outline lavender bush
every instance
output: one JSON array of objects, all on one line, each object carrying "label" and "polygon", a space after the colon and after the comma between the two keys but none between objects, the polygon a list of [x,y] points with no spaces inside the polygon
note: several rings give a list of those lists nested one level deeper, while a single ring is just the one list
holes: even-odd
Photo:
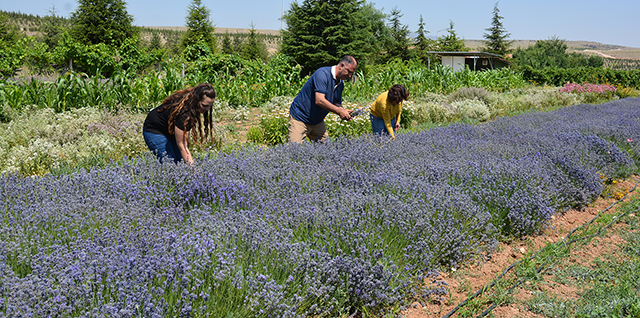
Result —
[{"label": "lavender bush", "polygon": [[0,317],[174,317],[178,316],[277,317],[338,316],[361,312],[372,316],[405,302],[417,293],[440,292],[421,289],[422,279],[440,269],[456,266],[469,258],[490,253],[501,236],[526,235],[539,229],[557,210],[589,203],[602,192],[602,178],[619,178],[637,171],[638,151],[634,141],[640,140],[640,99],[624,99],[601,105],[579,105],[547,113],[535,113],[500,119],[475,126],[458,125],[398,136],[395,141],[367,136],[334,139],[324,144],[290,144],[267,148],[243,148],[235,152],[212,154],[191,166],[158,163],[149,156],[114,165],[61,176],[23,177],[10,173],[0,179]]}]

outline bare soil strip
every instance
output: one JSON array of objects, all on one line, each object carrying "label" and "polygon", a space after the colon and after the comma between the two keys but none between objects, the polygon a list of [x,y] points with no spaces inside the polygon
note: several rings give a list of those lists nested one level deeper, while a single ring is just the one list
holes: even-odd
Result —
[{"label": "bare soil strip", "polygon": [[[538,235],[527,237],[508,243],[501,243],[489,261],[465,264],[462,268],[441,273],[435,280],[440,283],[445,282],[449,293],[439,300],[433,299],[424,303],[414,302],[403,314],[408,318],[444,317],[467,298],[492,282],[512,264],[529,257],[549,244],[560,242],[573,230],[586,224],[601,212],[612,206],[621,197],[633,189],[640,179],[640,176],[634,176],[625,180],[617,182],[609,187],[610,198],[602,198],[582,210],[571,210],[554,216],[550,225]],[[514,291],[512,295],[515,301],[499,306],[491,311],[493,317],[543,317],[527,310],[522,302],[532,297],[534,289],[566,299],[577,299],[579,290],[574,287],[552,281],[553,275],[542,270],[543,281],[531,286],[532,282],[526,282]],[[564,260],[569,262],[588,265],[594,260],[618,250],[625,240],[617,234],[625,230],[626,224],[618,222],[604,233],[583,246],[575,246]],[[482,308],[465,308],[458,310],[474,317],[480,314],[491,305],[487,304]],[[617,205],[600,215],[616,215]],[[461,317],[460,313],[456,311],[451,317]],[[424,282],[428,285],[433,285],[434,280]],[[631,194],[624,201],[630,201]],[[640,192],[636,188],[632,194]]]}]

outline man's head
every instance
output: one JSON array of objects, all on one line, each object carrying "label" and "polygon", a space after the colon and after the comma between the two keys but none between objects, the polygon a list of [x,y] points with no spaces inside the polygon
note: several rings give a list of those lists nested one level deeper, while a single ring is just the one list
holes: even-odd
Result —
[{"label": "man's head", "polygon": [[343,56],[336,67],[336,78],[340,80],[347,80],[351,78],[357,67],[357,62],[354,57],[347,55]]}]

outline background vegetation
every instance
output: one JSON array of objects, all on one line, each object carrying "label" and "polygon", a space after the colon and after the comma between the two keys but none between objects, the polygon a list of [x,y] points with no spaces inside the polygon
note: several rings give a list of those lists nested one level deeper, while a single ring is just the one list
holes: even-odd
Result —
[{"label": "background vegetation", "polygon": [[[567,52],[568,46],[558,38],[539,41],[528,48],[517,48],[512,59],[508,55],[511,45],[496,4],[484,48],[512,62],[510,69],[462,73],[437,65],[437,57],[427,52],[470,50],[456,33],[453,20],[445,35],[433,41],[422,19],[415,40],[400,22],[402,14],[396,7],[387,15],[369,3],[350,0],[295,2],[286,15],[288,30],[280,37],[259,34],[253,24],[247,34],[217,33],[201,0],[192,0],[185,21],[185,32],[132,27],[123,0],[84,1],[70,19],[56,16],[55,8],[44,18],[12,13],[0,13],[0,175],[5,179],[4,190],[16,196],[8,200],[2,231],[12,243],[1,246],[8,266],[17,276],[2,281],[7,283],[33,277],[34,240],[43,239],[43,257],[51,257],[52,270],[67,258],[67,243],[89,234],[101,243],[114,239],[140,243],[142,253],[150,257],[163,254],[148,247],[173,247],[177,237],[189,251],[182,261],[195,255],[212,255],[211,262],[159,266],[149,285],[132,284],[134,288],[122,288],[114,284],[131,281],[104,271],[104,279],[83,278],[86,285],[102,288],[104,298],[96,300],[90,290],[85,300],[109,304],[128,292],[155,293],[152,302],[166,304],[164,315],[178,315],[178,308],[191,312],[191,305],[227,314],[232,306],[243,317],[262,310],[291,314],[305,312],[310,315],[373,315],[401,302],[411,278],[422,281],[426,264],[448,266],[481,251],[462,249],[457,256],[440,242],[431,242],[436,252],[427,257],[428,248],[411,246],[426,237],[413,229],[443,218],[426,217],[418,222],[412,197],[423,203],[443,200],[442,209],[481,243],[468,245],[488,249],[494,237],[474,227],[464,213],[485,205],[492,219],[476,223],[494,226],[503,238],[533,232],[552,210],[540,208],[549,202],[556,208],[585,204],[598,195],[601,177],[596,175],[596,168],[606,172],[605,179],[626,176],[637,169],[637,150],[628,136],[619,132],[629,126],[610,109],[629,100],[602,106],[584,105],[575,112],[582,115],[600,108],[611,116],[592,115],[600,124],[578,126],[591,131],[579,136],[562,115],[551,128],[567,124],[566,131],[551,134],[534,161],[523,151],[523,157],[495,167],[499,174],[478,169],[472,178],[457,171],[471,171],[468,159],[451,169],[452,161],[425,160],[419,169],[399,172],[398,175],[381,174],[375,186],[359,187],[379,155],[396,164],[396,151],[424,158],[440,150],[445,155],[462,139],[466,144],[457,150],[468,156],[471,148],[497,156],[512,139],[509,133],[492,145],[481,134],[503,132],[508,118],[478,127],[451,124],[476,124],[533,111],[547,111],[578,104],[595,104],[638,95],[640,73],[629,63],[613,69],[609,60]],[[310,72],[319,66],[334,64],[342,54],[352,54],[361,62],[354,81],[347,83],[344,107],[366,109],[374,98],[395,83],[408,86],[412,98],[403,104],[402,132],[412,145],[373,140],[366,114],[346,123],[329,114],[326,126],[341,149],[305,144],[306,150],[299,160],[287,161],[302,153],[295,145],[263,148],[287,142],[288,107]],[[187,166],[155,167],[141,137],[141,126],[147,112],[173,91],[210,81],[219,93],[213,110],[219,124],[212,144],[196,146],[193,152],[202,168],[185,173]],[[267,231],[264,237],[253,229],[265,229],[275,218],[240,218],[262,212],[273,197],[272,182],[285,192],[293,183],[305,187],[309,182],[289,173],[308,159],[307,151],[318,151],[307,167],[319,168],[315,160],[344,160],[353,173],[334,170],[332,175],[321,169],[310,180],[326,179],[326,195],[319,195],[319,203],[332,196],[354,200],[339,232],[330,218],[335,216],[331,206],[317,205],[328,218],[309,208],[297,216],[281,214],[291,232]],[[362,211],[357,209],[371,203],[370,213],[391,202],[407,205],[396,225],[378,220],[399,214],[371,215],[370,230],[349,217]],[[549,120],[526,115],[510,128],[528,137],[511,146],[510,156],[528,147],[531,139],[549,133],[549,129],[531,133]],[[291,263],[276,261],[288,253],[282,246],[263,248],[261,243],[301,239],[286,248],[298,249],[302,240],[321,250],[293,257]],[[408,185],[449,174],[423,200],[424,192],[412,193]],[[46,218],[28,210],[34,202],[30,195],[41,190],[44,200],[52,200]],[[112,249],[124,253],[121,263],[107,252],[102,260],[132,271],[131,250]],[[246,211],[245,195],[250,184],[261,191],[255,198],[256,210]],[[327,269],[309,265],[318,275],[304,272],[305,266],[289,266],[309,256]],[[227,217],[204,238],[202,226],[209,226],[211,216]],[[424,145],[426,129],[452,125]],[[112,3],[114,19],[98,19],[106,24],[90,24]],[[366,144],[371,160],[363,160],[351,140]],[[371,189],[381,201],[359,202],[364,196],[358,191]],[[76,217],[85,212],[85,204],[96,204],[91,213],[106,207],[105,214]],[[548,190],[549,196],[537,203],[521,205],[521,199],[542,199],[536,191]],[[163,236],[175,229],[190,229],[195,224],[192,235]],[[229,179],[223,182],[202,171],[225,171]],[[352,281],[375,276],[375,288],[351,290],[351,286],[371,286],[371,281]],[[99,258],[89,256],[86,268],[112,268],[108,266],[94,266]],[[317,20],[317,12],[333,12],[331,21]],[[548,169],[538,174],[535,160],[548,162]],[[284,207],[273,204],[275,212],[288,212],[298,201]],[[272,202],[280,204],[297,196],[286,193]],[[574,148],[561,147],[567,154],[558,152],[559,137]],[[519,220],[510,213],[524,207],[524,218]],[[220,250],[212,253],[208,246],[189,241],[213,243]],[[247,125],[246,136],[236,139],[240,125]],[[191,253],[190,247],[206,246],[205,253]],[[111,30],[79,34],[79,28]],[[62,275],[70,279],[79,279],[72,269]],[[186,183],[189,189],[214,189],[180,193]],[[158,239],[157,243],[140,242],[139,237]],[[318,195],[309,188],[304,201]],[[279,240],[262,240],[270,235],[282,235]],[[114,220],[112,205],[122,208]],[[347,184],[342,194],[333,185]],[[269,52],[267,46],[277,42],[277,50]],[[134,207],[150,206],[138,215]],[[381,152],[380,147],[395,147],[395,151]],[[335,236],[336,244],[327,244],[327,237]],[[466,246],[471,241],[451,236]],[[432,146],[434,152],[416,155]],[[444,195],[463,195],[462,201]],[[108,229],[122,220],[134,220]],[[372,259],[371,268],[359,268]],[[22,176],[44,176],[43,178],[22,178]]]}]

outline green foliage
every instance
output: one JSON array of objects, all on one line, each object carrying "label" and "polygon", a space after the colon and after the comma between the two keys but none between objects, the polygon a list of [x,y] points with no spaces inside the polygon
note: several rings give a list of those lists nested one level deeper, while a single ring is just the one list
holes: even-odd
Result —
[{"label": "green foliage", "polygon": [[388,90],[393,84],[402,84],[406,86],[412,96],[421,96],[430,92],[448,94],[462,87],[478,87],[498,92],[525,87],[527,84],[520,74],[507,68],[480,72],[474,72],[467,69],[460,72],[454,72],[450,68],[437,65],[431,69],[418,60],[403,61],[392,61],[385,64],[370,66],[366,73],[358,71],[356,81],[347,83],[345,90],[345,96],[351,100],[358,100],[374,98],[381,92]]},{"label": "green foliage", "polygon": [[430,32],[425,30],[425,26],[424,21],[422,15],[420,15],[420,19],[418,25],[419,27],[416,33],[416,37],[414,45],[415,46],[414,51],[412,55],[424,62],[428,61],[428,54],[425,52],[432,50],[433,47],[435,47],[435,41],[431,40],[425,36]]},{"label": "green foliage", "polygon": [[48,16],[43,17],[43,21],[42,26],[39,28],[43,35],[43,39],[44,43],[48,45],[50,52],[57,46],[58,42],[62,40],[62,36],[64,32],[68,29],[68,21],[62,17],[56,15],[55,7],[50,10]]},{"label": "green foliage", "polygon": [[134,18],[126,11],[126,2],[123,0],[78,0],[78,7],[75,11],[71,13],[71,21],[73,25],[71,30],[71,34],[76,41],[85,44],[105,44],[115,46],[120,46],[127,39],[136,37],[136,30],[132,25]]},{"label": "green foliage", "polygon": [[507,40],[510,35],[506,30],[502,24],[503,17],[499,15],[498,3],[496,3],[493,10],[492,27],[485,29],[488,32],[484,34],[485,41],[483,41],[484,47],[480,48],[481,51],[497,54],[503,56],[507,54],[511,53],[511,46],[513,42]]},{"label": "green foliage", "polygon": [[513,55],[513,66],[519,69],[526,69],[530,67],[531,69],[540,70],[547,68],[559,68],[563,69],[583,67],[602,67],[604,62],[601,57],[594,56],[586,57],[577,53],[566,53],[567,47],[565,41],[556,37],[545,40],[537,41],[534,45],[524,49],[518,47]]},{"label": "green foliage", "polygon": [[207,81],[213,84],[217,91],[219,98],[227,101],[234,106],[244,105],[249,106],[255,106],[265,102],[276,96],[295,96],[305,81],[299,77],[300,68],[291,57],[280,54],[273,57],[268,63],[252,60],[246,60],[237,55],[214,54],[200,60],[189,69],[188,78],[195,83]]},{"label": "green foliage", "polygon": [[9,23],[7,16],[4,13],[0,12],[0,49],[10,46],[16,42],[19,38],[19,35],[17,29],[13,24]]},{"label": "green foliage", "polygon": [[542,69],[536,69],[531,66],[526,66],[522,68],[522,74],[526,80],[536,83],[557,86],[562,86],[567,83],[580,83],[609,84],[624,87],[628,87],[636,89],[640,89],[640,70],[622,71],[619,70],[605,69],[597,67],[585,67],[565,69],[556,67],[549,67]]},{"label": "green foliage", "polygon": [[259,37],[256,31],[254,24],[252,23],[245,43],[241,47],[240,51],[241,55],[244,59],[251,60],[261,60],[263,61],[267,59],[268,52],[265,44]]},{"label": "green foliage", "polygon": [[213,34],[215,30],[214,26],[210,19],[210,9],[203,5],[201,0],[192,0],[188,8],[188,14],[185,20],[187,30],[182,39],[181,44],[183,48],[187,48],[191,46],[201,46],[203,42],[208,48],[210,52],[216,52],[216,41]]},{"label": "green foliage", "polygon": [[409,43],[410,45],[409,35],[410,31],[406,25],[401,24],[400,19],[403,15],[397,7],[394,7],[391,11],[389,18],[389,29],[391,33],[391,38],[386,47],[386,59],[389,60],[396,59],[407,60],[410,58]]},{"label": "green foliage", "polygon": [[200,39],[200,40],[185,47],[183,51],[183,55],[186,61],[197,61],[202,58],[205,58],[212,54],[211,48],[204,40]]},{"label": "green foliage", "polygon": [[13,76],[23,63],[25,59],[25,55],[26,53],[23,47],[18,43],[0,43],[0,75],[8,77],[9,76]]},{"label": "green foliage", "polygon": [[158,33],[153,33],[149,45],[149,49],[154,50],[158,50],[162,49],[161,37],[160,36]]},{"label": "green foliage", "polygon": [[380,17],[372,7],[363,5],[362,1],[354,0],[340,0],[334,1],[306,0],[301,4],[294,2],[284,16],[285,21],[288,25],[287,29],[282,31],[282,37],[281,52],[291,56],[303,67],[302,71],[305,75],[314,71],[321,66],[333,65],[343,56],[348,54],[354,56],[360,63],[364,62],[371,56],[380,52],[372,40],[374,39],[374,32],[379,26],[379,21],[370,21],[372,17]]},{"label": "green foliage", "polygon": [[445,35],[437,39],[437,46],[438,50],[443,51],[451,52],[458,51],[467,51],[470,49],[465,46],[463,39],[459,38],[457,34],[454,29],[454,22],[450,20],[450,27],[446,30],[449,32]]},{"label": "green foliage", "polygon": [[259,125],[262,132],[262,142],[268,145],[273,145],[282,144],[288,142],[288,117],[283,115],[276,114],[276,115],[265,116],[260,119],[260,123]]},{"label": "green foliage", "polygon": [[222,41],[221,53],[228,54],[233,54],[235,51],[232,44],[231,37],[228,31],[226,31],[223,36]]},{"label": "green foliage", "polygon": [[247,132],[247,141],[255,143],[264,143],[265,141],[264,132],[262,128],[261,127],[257,127],[253,126],[255,127],[250,127],[248,131]]}]

